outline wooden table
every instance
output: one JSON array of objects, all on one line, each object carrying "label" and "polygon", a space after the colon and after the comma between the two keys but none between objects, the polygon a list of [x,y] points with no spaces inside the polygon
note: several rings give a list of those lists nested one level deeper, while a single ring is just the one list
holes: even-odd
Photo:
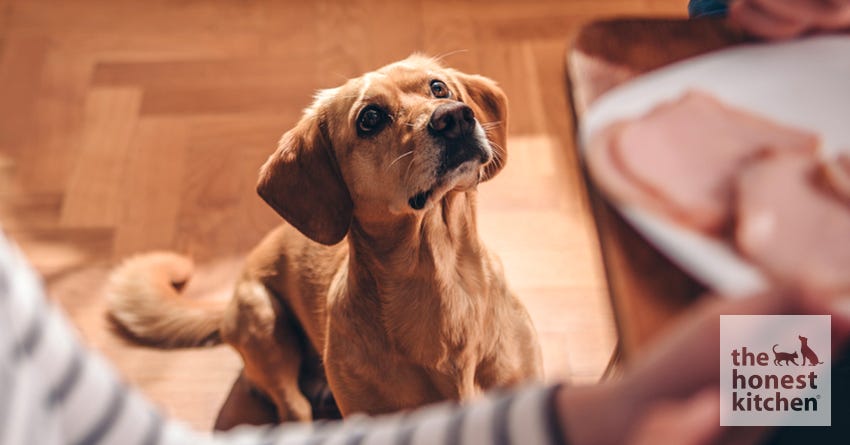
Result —
[{"label": "wooden table", "polygon": [[[577,132],[585,110],[601,95],[612,88],[641,74],[683,59],[745,42],[747,38],[741,33],[727,26],[724,21],[713,19],[692,20],[672,19],[623,19],[592,23],[580,31],[567,55],[567,71]],[[604,200],[588,178],[586,166],[581,165],[597,227],[605,269],[620,338],[620,354],[626,358],[661,331],[678,314],[706,289],[686,274],[646,241]]]}]

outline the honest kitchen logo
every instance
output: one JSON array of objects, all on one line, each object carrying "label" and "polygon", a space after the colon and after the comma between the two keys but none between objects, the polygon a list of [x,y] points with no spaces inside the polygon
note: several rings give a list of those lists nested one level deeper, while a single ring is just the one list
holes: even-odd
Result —
[{"label": "the honest kitchen logo", "polygon": [[721,316],[720,348],[721,406],[721,425],[728,426],[759,425],[798,425],[819,426],[830,425],[831,417],[830,316]]},{"label": "the honest kitchen logo", "polygon": [[[744,347],[732,351],[732,363],[733,411],[817,411],[819,398],[818,375],[814,370],[799,372],[790,371],[782,374],[760,372],[762,368],[768,367],[771,362],[771,354],[766,352],[755,353]],[[772,350],[774,364],[781,366],[799,366],[797,362],[799,357],[797,352],[777,352],[775,344]],[[812,390],[813,395],[805,398],[797,397],[788,398],[783,396],[782,391],[791,389]],[[815,357],[808,365],[815,366],[824,363],[817,361],[817,356],[806,343],[807,337],[798,336],[803,343],[802,350]],[[804,367],[808,356],[804,354],[802,358]]]}]

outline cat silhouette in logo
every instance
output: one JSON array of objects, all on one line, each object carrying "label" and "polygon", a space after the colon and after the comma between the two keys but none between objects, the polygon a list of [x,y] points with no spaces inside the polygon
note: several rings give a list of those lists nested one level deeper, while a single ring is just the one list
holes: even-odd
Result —
[{"label": "cat silhouette in logo", "polygon": [[811,366],[824,363],[818,360],[818,356],[816,354],[808,345],[808,341],[807,337],[799,336],[798,337],[801,342],[801,352],[803,357],[802,364],[803,365],[807,364],[806,363],[807,358]]},{"label": "cat silhouette in logo", "polygon": [[795,366],[799,366],[796,361],[798,355],[796,351],[792,353],[784,352],[781,351],[777,352],[775,348],[779,345],[777,344],[773,345],[774,361],[774,365],[783,366],[781,362],[785,362],[785,366],[792,362]]}]

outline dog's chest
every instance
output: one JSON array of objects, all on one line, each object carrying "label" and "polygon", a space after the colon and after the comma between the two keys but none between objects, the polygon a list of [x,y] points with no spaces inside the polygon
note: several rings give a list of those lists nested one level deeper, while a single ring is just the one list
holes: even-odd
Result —
[{"label": "dog's chest", "polygon": [[[410,362],[448,374],[462,373],[462,368],[470,366],[474,367],[493,341],[493,333],[487,333],[487,320],[491,318],[490,309],[483,304],[483,297],[476,295],[471,295],[459,290],[442,293],[441,298],[420,298],[390,307],[385,311],[386,339],[396,353]],[[400,311],[407,312],[406,316],[399,316]],[[405,301],[399,297],[398,302]]]}]

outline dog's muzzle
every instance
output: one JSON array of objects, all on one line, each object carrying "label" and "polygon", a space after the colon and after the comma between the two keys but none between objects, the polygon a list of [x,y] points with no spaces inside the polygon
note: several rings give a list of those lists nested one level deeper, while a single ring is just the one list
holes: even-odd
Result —
[{"label": "dog's muzzle", "polygon": [[[428,133],[436,139],[441,148],[440,159],[435,176],[440,178],[451,172],[467,162],[477,159],[481,165],[485,164],[490,161],[491,155],[488,150],[489,143],[483,131],[476,120],[473,110],[463,102],[452,102],[439,105],[432,113],[428,125]],[[415,210],[423,209],[433,193],[433,189],[418,193],[408,200],[409,206]]]},{"label": "dog's muzzle", "polygon": [[490,156],[476,134],[477,123],[473,109],[461,102],[452,102],[440,105],[432,113],[428,126],[429,133],[442,142],[443,148],[437,175],[441,176],[468,161],[478,158],[482,164],[488,162]]}]

